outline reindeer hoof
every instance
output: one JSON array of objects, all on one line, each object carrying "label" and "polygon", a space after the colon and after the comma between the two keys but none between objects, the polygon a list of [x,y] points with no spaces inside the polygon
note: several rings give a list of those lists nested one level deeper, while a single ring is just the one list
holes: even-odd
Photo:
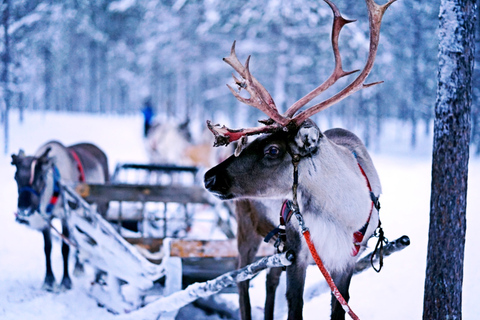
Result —
[{"label": "reindeer hoof", "polygon": [[85,270],[83,264],[77,262],[75,265],[74,269],[73,274],[75,277],[80,277],[85,275]]},{"label": "reindeer hoof", "polygon": [[46,276],[44,282],[41,289],[49,292],[56,292],[58,291],[58,287],[53,276]]},{"label": "reindeer hoof", "polygon": [[63,292],[72,289],[72,282],[70,278],[63,278],[62,282],[61,283],[60,290]]}]

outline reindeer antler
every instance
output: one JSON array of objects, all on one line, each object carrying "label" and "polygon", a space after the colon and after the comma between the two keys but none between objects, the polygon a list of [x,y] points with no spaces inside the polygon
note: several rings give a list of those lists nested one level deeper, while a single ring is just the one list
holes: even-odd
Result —
[{"label": "reindeer antler", "polygon": [[[226,145],[245,136],[290,129],[299,127],[305,120],[317,113],[335,104],[361,89],[381,83],[383,81],[366,84],[364,83],[373,66],[379,43],[381,21],[385,11],[395,0],[389,0],[385,5],[377,5],[374,0],[366,0],[369,18],[370,38],[369,54],[364,68],[354,80],[342,90],[328,99],[314,105],[294,116],[298,110],[329,88],[341,78],[360,70],[345,72],[343,68],[338,43],[339,34],[343,26],[354,21],[343,18],[338,9],[330,0],[324,0],[332,9],[334,17],[331,40],[335,61],[335,66],[333,72],[325,82],[293,104],[283,115],[280,114],[270,94],[251,74],[249,68],[250,55],[247,59],[244,67],[240,62],[235,53],[235,42],[233,43],[230,56],[223,59],[242,77],[241,81],[233,75],[234,81],[238,86],[239,92],[227,85],[237,99],[264,112],[270,119],[261,122],[266,126],[260,127],[233,130],[221,125],[213,125],[209,120],[206,124],[215,136],[214,146]],[[241,89],[245,89],[250,94],[250,98],[244,98],[239,93]]]},{"label": "reindeer antler", "polygon": [[251,75],[249,68],[250,55],[247,59],[244,67],[237,58],[235,51],[236,40],[234,42],[231,49],[230,57],[222,59],[228,64],[244,79],[240,80],[233,75],[234,82],[238,85],[239,91],[243,88],[251,95],[249,99],[244,98],[229,85],[227,84],[228,87],[236,98],[240,101],[246,104],[254,107],[262,111],[278,124],[283,125],[287,125],[288,121],[283,117],[279,113],[273,99],[266,89]]}]

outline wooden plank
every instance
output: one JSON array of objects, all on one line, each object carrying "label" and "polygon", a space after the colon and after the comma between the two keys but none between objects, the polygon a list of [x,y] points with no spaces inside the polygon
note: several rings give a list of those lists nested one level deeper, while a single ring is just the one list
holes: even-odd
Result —
[{"label": "wooden plank", "polygon": [[133,170],[142,170],[150,172],[161,172],[169,174],[175,173],[179,173],[183,172],[190,173],[194,175],[198,172],[199,168],[192,166],[182,166],[159,164],[150,164],[128,163],[118,163],[112,176],[112,181],[115,181],[120,173],[120,171]]},{"label": "wooden plank", "polygon": [[117,168],[122,169],[129,169],[142,170],[153,171],[176,172],[187,172],[196,173],[198,172],[198,168],[193,166],[180,166],[172,165],[152,164],[148,164],[128,163],[125,163],[117,165]]},{"label": "wooden plank", "polygon": [[[225,273],[237,269],[238,255],[236,239],[220,240],[207,240],[170,239],[171,247],[170,257],[180,257],[182,262],[182,282],[184,287],[196,282],[202,282],[213,279]],[[152,263],[160,264],[163,258],[158,254],[163,244],[164,239],[156,238],[124,238],[130,243],[144,249],[139,251]],[[257,259],[272,255],[275,251],[272,245],[262,242],[257,255]],[[236,286],[225,291],[228,292],[237,292]],[[152,255],[144,253],[147,249]]]},{"label": "wooden plank", "polygon": [[190,257],[205,258],[234,257],[238,255],[237,247],[235,239],[231,240],[212,240],[208,241],[188,240],[179,240],[181,239],[171,242],[171,255],[186,258]]},{"label": "wooden plank", "polygon": [[126,184],[80,184],[76,189],[79,194],[88,202],[105,201],[120,201],[161,202],[190,203],[198,203],[209,204],[208,195],[203,187],[197,186],[170,186],[148,185]]},{"label": "wooden plank", "polygon": [[[236,257],[224,257],[220,258],[182,258],[182,270],[183,274],[182,281],[182,286],[185,287],[192,283],[208,281],[228,272],[230,272],[237,269],[238,262]],[[237,289],[235,287],[234,293]]]},{"label": "wooden plank", "polygon": [[[170,255],[172,256],[184,258],[236,258],[238,255],[236,239],[218,240],[201,240],[179,239],[171,239],[171,244]],[[153,253],[158,252],[163,244],[164,239],[156,238],[124,238],[130,243],[144,248]],[[257,256],[265,256],[273,254],[274,252],[273,246],[266,243],[262,243]]]}]

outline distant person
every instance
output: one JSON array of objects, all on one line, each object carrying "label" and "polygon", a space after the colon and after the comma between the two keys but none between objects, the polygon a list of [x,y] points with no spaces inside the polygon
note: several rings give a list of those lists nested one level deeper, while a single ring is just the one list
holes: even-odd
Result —
[{"label": "distant person", "polygon": [[144,137],[147,137],[149,131],[152,126],[152,122],[154,115],[154,113],[151,100],[152,99],[148,98],[144,101],[144,105],[142,109],[143,110],[141,110],[144,116]]}]

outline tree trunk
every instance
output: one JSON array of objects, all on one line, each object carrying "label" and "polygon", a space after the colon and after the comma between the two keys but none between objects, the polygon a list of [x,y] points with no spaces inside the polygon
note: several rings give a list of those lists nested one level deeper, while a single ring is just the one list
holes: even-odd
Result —
[{"label": "tree trunk", "polygon": [[466,225],[466,206],[470,127],[470,113],[472,97],[472,81],[474,52],[474,42],[475,0],[442,0],[440,9],[439,42],[439,63],[437,97],[435,111],[431,201],[427,264],[425,286],[423,319],[461,319],[464,249]]},{"label": "tree trunk", "polygon": [[44,110],[55,110],[53,99],[53,79],[54,75],[53,66],[53,56],[50,44],[46,43],[42,49],[43,58],[44,62],[44,72],[43,76],[44,84]]},{"label": "tree trunk", "polygon": [[4,35],[4,51],[2,57],[3,69],[1,79],[3,87],[3,91],[5,107],[4,120],[4,154],[7,154],[9,150],[9,121],[10,99],[9,76],[10,50],[10,41],[8,31],[8,25],[10,5],[9,0],[3,0],[2,5],[3,9],[2,20]]},{"label": "tree trunk", "polygon": [[86,107],[86,111],[95,113],[99,111],[98,101],[99,101],[98,97],[99,93],[98,89],[99,87],[98,64],[98,47],[97,43],[92,39],[89,44],[88,56],[89,60],[89,87],[88,92],[89,92],[87,100],[88,105]]},{"label": "tree trunk", "polygon": [[108,111],[111,112],[112,108],[111,106],[108,106],[108,101],[107,97],[109,94],[108,82],[109,76],[108,68],[107,53],[107,49],[105,44],[101,44],[99,50],[99,68],[100,72],[99,87],[99,109],[100,113],[104,113]]},{"label": "tree trunk", "polygon": [[480,91],[479,93],[480,85],[480,18],[478,18],[480,15],[480,7],[478,4],[477,7],[476,35],[475,42],[476,46],[475,51],[475,67],[473,81],[473,88],[477,88],[473,92],[473,99],[474,103],[472,105],[472,145],[476,145],[476,150],[475,154],[480,156]]},{"label": "tree trunk", "polygon": [[421,24],[421,19],[418,13],[418,9],[412,1],[412,18],[411,22],[414,27],[412,47],[412,94],[411,107],[409,108],[411,125],[412,125],[410,143],[413,150],[417,144],[417,126],[418,122],[417,120],[419,112],[423,109],[420,99],[420,90],[422,90],[422,84],[421,73],[419,69],[420,57],[422,44],[421,33],[422,29]]}]

